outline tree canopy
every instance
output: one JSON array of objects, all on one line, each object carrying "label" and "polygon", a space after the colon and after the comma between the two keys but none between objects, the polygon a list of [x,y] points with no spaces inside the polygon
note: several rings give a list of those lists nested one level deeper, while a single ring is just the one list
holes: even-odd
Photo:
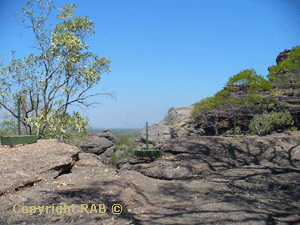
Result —
[{"label": "tree canopy", "polygon": [[[230,77],[224,89],[218,92],[212,97],[208,97],[195,104],[195,106],[193,109],[191,119],[195,122],[199,121],[200,118],[205,118],[205,114],[212,111],[227,108],[236,109],[240,109],[241,107],[251,103],[252,104],[258,103],[262,104],[263,97],[256,94],[262,90],[271,90],[272,86],[270,82],[262,77],[261,75],[257,75],[256,71],[253,69],[248,69],[240,72],[234,76]],[[247,98],[236,98],[231,96],[231,92],[235,90],[233,86],[234,84],[238,84],[249,85],[248,94]],[[217,133],[217,124],[219,123],[218,116],[215,112],[215,117],[214,122],[206,125],[215,127]]]},{"label": "tree canopy", "polygon": [[[4,66],[3,59],[0,63],[0,105],[10,113],[13,118],[17,118],[17,114],[14,110],[8,103],[15,103],[21,96],[22,100],[22,111],[21,122],[26,128],[27,134],[42,134],[43,138],[50,137],[60,137],[63,141],[63,136],[70,138],[78,136],[71,133],[76,129],[79,132],[86,134],[87,119],[82,118],[78,112],[73,112],[72,117],[67,111],[68,106],[75,103],[80,103],[87,107],[93,104],[101,104],[96,102],[89,104],[83,101],[89,97],[99,95],[107,95],[115,98],[114,92],[104,93],[98,93],[93,95],[85,96],[86,92],[99,82],[102,74],[111,72],[110,60],[87,51],[83,52],[83,49],[88,50],[89,46],[85,45],[85,41],[89,35],[94,34],[94,23],[86,17],[75,17],[73,14],[77,6],[73,4],[60,7],[61,13],[57,15],[57,19],[61,21],[53,28],[45,28],[48,19],[52,11],[55,7],[52,0],[45,1],[41,0],[34,1],[30,0],[22,8],[25,19],[21,19],[19,12],[15,16],[22,26],[33,31],[37,45],[32,47],[38,49],[41,53],[35,56],[30,54],[22,59],[14,59],[14,51],[12,51],[12,59],[7,67]],[[34,9],[35,3],[41,14],[40,16],[35,16],[36,12]],[[12,87],[18,87],[17,91],[12,90]],[[59,97],[63,98],[58,101],[54,101]],[[58,104],[57,110],[53,107]],[[29,20],[29,25],[26,24],[27,20]]]}]

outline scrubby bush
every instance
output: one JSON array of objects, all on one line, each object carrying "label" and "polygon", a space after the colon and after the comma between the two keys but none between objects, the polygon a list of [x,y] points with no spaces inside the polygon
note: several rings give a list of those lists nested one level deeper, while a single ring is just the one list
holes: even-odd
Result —
[{"label": "scrubby bush", "polygon": [[134,139],[137,137],[125,136],[120,136],[122,135],[118,136],[118,135],[116,136],[120,142],[120,145],[125,145],[127,146],[134,145],[135,141],[134,143]]},{"label": "scrubby bush", "polygon": [[252,133],[261,135],[263,134],[267,134],[277,129],[284,129],[294,124],[294,122],[292,116],[289,111],[285,110],[287,111],[282,112],[278,112],[272,111],[271,113],[267,114],[268,113],[259,114],[255,115],[251,121],[249,125],[249,129]]},{"label": "scrubby bush", "polygon": [[172,107],[170,109],[169,107],[168,114],[169,116],[170,112],[174,110],[176,108]]},{"label": "scrubby bush", "polygon": [[[110,159],[111,165],[113,167],[117,161],[118,161],[124,158],[132,158],[134,155],[134,149],[136,149],[135,141],[134,140],[139,136],[137,135],[129,136],[131,135],[126,136],[116,135],[120,142],[120,144],[116,146],[117,151],[114,153],[112,155]],[[122,147],[126,147],[125,146],[129,148],[123,151],[125,152],[118,156],[117,158],[116,153],[116,152],[120,150]]]},{"label": "scrubby bush", "polygon": [[294,126],[290,128],[290,131],[297,131],[298,129],[298,128]]}]

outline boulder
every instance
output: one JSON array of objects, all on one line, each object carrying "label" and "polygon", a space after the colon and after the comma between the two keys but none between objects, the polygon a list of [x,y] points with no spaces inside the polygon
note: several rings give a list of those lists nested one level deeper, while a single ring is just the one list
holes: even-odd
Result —
[{"label": "boulder", "polygon": [[276,59],[276,60],[277,65],[281,62],[288,58],[291,53],[296,50],[300,48],[300,45],[297,46],[292,48],[292,50],[290,49],[286,49],[282,52],[280,52]]},{"label": "boulder", "polygon": [[292,52],[290,49],[286,49],[282,52],[279,52],[281,53],[277,56],[276,61],[277,65],[281,62],[288,58],[289,56]]},{"label": "boulder", "polygon": [[[292,53],[294,51],[300,48],[300,45],[297,46],[292,48],[292,50],[288,49],[286,49],[282,52],[280,52],[276,59],[276,61],[277,65],[289,57]],[[284,76],[288,79],[290,83],[297,82],[296,77],[298,77],[300,72],[299,69],[296,73],[292,73],[285,71],[278,71],[274,73],[276,74],[280,74]],[[274,64],[273,66],[268,67],[269,72],[270,71],[274,68]],[[272,79],[271,82],[273,82]]]},{"label": "boulder", "polygon": [[103,132],[101,133],[96,134],[96,136],[104,138],[112,142],[113,144],[118,145],[120,144],[120,142],[115,135],[114,135],[110,133],[109,134],[109,129],[103,129]]},{"label": "boulder", "polygon": [[114,145],[112,142],[105,138],[94,135],[95,136],[91,136],[87,137],[85,142],[80,145],[81,149],[86,152],[88,153],[92,153],[98,155],[102,154],[103,153],[108,149]]},{"label": "boulder", "polygon": [[115,146],[114,145],[106,149],[104,153],[99,156],[104,160],[102,161],[106,164],[109,164],[110,160],[110,158],[112,155],[116,150]]}]

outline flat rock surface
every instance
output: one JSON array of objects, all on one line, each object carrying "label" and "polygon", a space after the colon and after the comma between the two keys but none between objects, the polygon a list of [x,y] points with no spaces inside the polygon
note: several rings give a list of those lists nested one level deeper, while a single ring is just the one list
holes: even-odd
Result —
[{"label": "flat rock surface", "polygon": [[36,143],[22,145],[18,145],[11,147],[3,145],[0,145],[1,156],[0,159],[0,176],[1,180],[0,191],[0,196],[7,192],[20,188],[24,186],[31,185],[35,182],[40,181],[42,178],[58,176],[61,172],[71,169],[78,157],[79,151],[76,147],[59,142],[56,140],[52,139],[50,140],[40,140]]},{"label": "flat rock surface", "polygon": [[[265,137],[253,137],[248,144],[247,140],[213,137],[205,138],[201,137],[182,140],[181,144],[177,143],[181,147],[169,149],[165,146],[164,158],[151,161],[134,159],[119,165],[119,169],[113,168],[102,163],[101,157],[91,154],[80,152],[79,159],[68,173],[57,175],[52,178],[42,178],[31,186],[21,188],[17,191],[3,194],[0,198],[0,224],[172,224],[300,224],[300,201],[299,132],[292,132],[292,134],[281,138],[269,136]],[[168,145],[175,147],[175,140]],[[33,210],[39,206],[41,211]],[[231,144],[230,149],[226,143]],[[46,214],[46,206],[49,206]]]}]

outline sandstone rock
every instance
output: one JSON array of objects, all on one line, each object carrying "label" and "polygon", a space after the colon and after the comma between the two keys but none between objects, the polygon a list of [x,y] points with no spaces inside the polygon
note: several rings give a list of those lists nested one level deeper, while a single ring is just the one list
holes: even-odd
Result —
[{"label": "sandstone rock", "polygon": [[71,146],[54,139],[48,139],[46,140],[39,140],[35,143],[30,144],[13,146],[12,148],[0,145],[1,154],[0,163],[0,169],[1,173],[0,177],[2,182],[0,186],[0,196],[7,192],[13,191],[13,190],[32,185],[42,180],[49,179],[53,179],[57,177],[61,174],[70,172],[76,161],[79,161],[79,151],[75,146]]},{"label": "sandstone rock", "polygon": [[103,153],[109,148],[114,145],[113,144],[113,143],[105,138],[97,136],[91,136],[87,137],[85,142],[80,145],[81,149],[88,153],[92,153],[98,155],[102,154]]},{"label": "sandstone rock", "polygon": [[123,149],[122,151],[121,149],[115,152],[116,159],[117,158],[118,158],[123,154],[125,153]]},{"label": "sandstone rock", "polygon": [[300,45],[297,46],[292,48],[292,50],[290,49],[286,49],[277,56],[276,61],[277,65],[281,62],[288,58],[291,53],[296,50],[300,48]]},{"label": "sandstone rock", "polygon": [[105,128],[101,131],[103,131],[103,133],[109,132],[109,129],[107,128]]},{"label": "sandstone rock", "polygon": [[192,105],[188,107],[185,107],[177,108],[171,111],[168,116],[165,120],[167,120],[169,125],[173,126],[173,125],[177,124],[179,125],[183,125],[183,126],[188,123],[189,123],[189,119],[191,115],[191,112],[195,104]]},{"label": "sandstone rock", "polygon": [[147,161],[134,158],[122,163],[118,164],[118,168],[122,170],[134,170],[152,178],[168,180],[175,180],[188,179],[216,171],[221,171],[233,168],[239,168],[247,166],[261,166],[259,173],[262,172],[261,168],[270,167],[276,167],[293,168],[300,172],[300,150],[299,146],[300,142],[300,131],[294,131],[287,134],[282,134],[281,136],[271,135],[263,137],[258,137],[254,138],[249,136],[241,138],[207,137],[192,136],[184,138],[171,139],[160,146],[160,148],[163,152],[163,157],[151,161]]},{"label": "sandstone rock", "polygon": [[290,49],[286,49],[282,52],[279,52],[281,53],[277,56],[276,61],[277,65],[281,62],[288,58],[289,56],[292,52]]},{"label": "sandstone rock", "polygon": [[[154,147],[152,148],[157,148],[163,143],[173,138],[182,137],[186,137],[200,134],[204,131],[200,128],[196,129],[190,119],[191,114],[194,104],[192,106],[186,107],[177,108],[173,110],[169,113],[169,116],[159,123],[153,125],[148,127],[148,140],[149,148]],[[146,128],[144,127],[139,138],[136,139],[136,145],[138,150],[145,149],[146,147]]]},{"label": "sandstone rock", "polygon": [[[170,128],[167,123],[168,122],[163,121],[161,123],[155,124],[151,126],[148,126],[148,140],[149,148],[158,146],[162,143],[171,139]],[[139,137],[135,140],[136,144],[137,150],[146,149],[146,128],[145,126],[141,132],[140,137]]]},{"label": "sandstone rock", "polygon": [[116,150],[115,146],[114,145],[106,149],[104,153],[99,156],[104,160],[102,161],[106,164],[109,164],[110,160],[109,162],[111,156]]},{"label": "sandstone rock", "polygon": [[[35,149],[25,146],[1,149],[2,155],[0,161],[2,186],[15,180],[8,177],[23,180],[32,174],[34,179],[29,180],[26,187],[15,186],[14,192],[6,193],[0,197],[0,224],[100,224],[122,224],[158,224],[200,224],[220,224],[220,221],[228,221],[233,224],[245,224],[245,220],[252,224],[299,224],[300,198],[300,132],[292,132],[281,137],[276,136],[235,138],[209,137],[190,136],[186,138],[173,139],[163,145],[164,153],[164,158],[154,160],[124,159],[119,165],[120,169],[112,168],[102,163],[101,156],[77,151],[69,151],[75,146],[70,146],[56,142],[52,145],[47,145],[40,140],[32,146],[42,143]],[[12,210],[14,206],[18,210],[29,208],[29,206],[56,206],[64,205],[69,206],[74,205],[76,209],[70,213],[64,212],[60,215],[58,210],[54,213],[45,213],[41,214],[37,211],[31,215],[27,213],[17,213]],[[33,180],[44,174],[49,170],[59,170],[60,176],[55,176],[42,182]],[[106,213],[96,213],[91,210],[94,203],[97,207],[100,203],[105,205]],[[122,208],[122,216],[116,216],[111,210],[114,204],[120,204]],[[61,169],[66,163],[73,166],[67,171]],[[89,213],[82,213],[82,204],[88,207]],[[73,156],[77,156],[72,163]]]},{"label": "sandstone rock", "polygon": [[96,134],[96,136],[104,138],[112,142],[113,144],[118,145],[120,144],[120,142],[115,135],[112,134],[108,132],[110,130],[108,129],[103,129],[103,133],[100,133]]},{"label": "sandstone rock", "polygon": [[[292,48],[292,50],[288,49],[286,49],[277,56],[276,61],[277,65],[281,62],[288,58],[292,52],[300,48],[300,45],[297,46]],[[300,75],[300,71],[299,70],[294,73],[296,74],[285,71],[278,71],[274,73],[276,74],[280,74],[286,77],[290,83],[292,83],[296,82],[296,77]],[[275,67],[273,66],[271,66],[267,68],[270,71]],[[272,79],[271,82],[273,82]]]}]

